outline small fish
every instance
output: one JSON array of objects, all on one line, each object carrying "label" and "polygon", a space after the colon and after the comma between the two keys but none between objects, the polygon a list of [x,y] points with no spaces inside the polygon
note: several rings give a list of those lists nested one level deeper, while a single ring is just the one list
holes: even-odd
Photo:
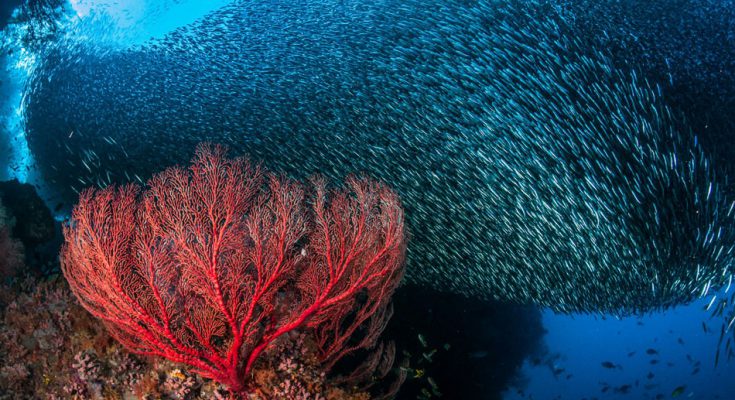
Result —
[{"label": "small fish", "polygon": [[619,366],[609,361],[605,361],[601,363],[601,364],[603,368],[610,369],[618,368]]},{"label": "small fish", "polygon": [[431,391],[433,395],[440,397],[442,396],[442,393],[439,391],[438,386],[432,377],[427,377],[427,381],[431,387]]},{"label": "small fish", "polygon": [[679,386],[675,388],[672,392],[671,397],[677,397],[684,393],[685,389],[686,391],[686,387],[684,384],[683,386]]},{"label": "small fish", "polygon": [[618,394],[628,394],[632,388],[632,385],[628,384],[625,384],[618,387],[614,388],[614,392]]},{"label": "small fish", "polygon": [[419,333],[418,335],[418,339],[422,347],[428,347],[427,341],[423,335],[424,334]]},{"label": "small fish", "polygon": [[437,350],[435,349],[434,349],[429,352],[426,352],[422,353],[422,358],[427,361],[430,362],[434,361],[433,360],[433,357]]},{"label": "small fish", "polygon": [[651,355],[657,355],[658,353],[658,351],[654,349],[650,348],[646,350],[646,354]]}]

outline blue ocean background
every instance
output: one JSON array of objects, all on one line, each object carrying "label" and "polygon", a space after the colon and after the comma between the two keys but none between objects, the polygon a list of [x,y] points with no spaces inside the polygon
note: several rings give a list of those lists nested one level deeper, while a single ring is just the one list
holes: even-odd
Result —
[{"label": "blue ocean background", "polygon": [[[543,315],[543,327],[548,330],[544,338],[548,351],[554,355],[551,365],[534,366],[527,362],[522,369],[528,384],[522,394],[512,388],[506,394],[506,399],[608,399],[625,398],[648,399],[669,399],[677,387],[686,387],[679,398],[710,399],[731,399],[735,397],[735,383],[730,378],[735,371],[733,362],[721,362],[714,367],[715,351],[720,332],[718,324],[713,322],[703,310],[709,301],[704,299],[688,305],[639,317],[616,318],[612,316],[560,315],[545,311]],[[609,369],[601,365],[607,361],[617,364],[617,368]],[[658,354],[650,355],[645,352],[652,348]],[[555,368],[564,370],[554,374]],[[657,360],[658,364],[651,364],[651,360]]]},{"label": "blue ocean background", "polygon": [[[721,321],[711,318],[706,308],[713,296],[711,292],[707,297],[663,311],[650,312],[640,316],[619,317],[612,315],[560,314],[544,309],[540,310],[543,332],[535,349],[525,356],[513,379],[507,382],[502,398],[507,400],[526,399],[553,399],[596,400],[625,398],[638,399],[712,399],[735,400],[735,362],[722,354],[716,367],[715,356],[721,331]],[[103,46],[118,48],[134,47],[154,38],[160,38],[180,27],[190,24],[226,4],[230,0],[68,0],[73,17],[83,20],[93,10],[102,13],[107,17],[84,27],[84,32]],[[3,56],[0,83],[0,116],[2,123],[4,165],[0,165],[0,180],[16,179],[36,185],[52,207],[57,203],[53,190],[47,187],[35,166],[45,161],[35,159],[25,141],[23,121],[23,86],[35,57],[19,45]],[[490,358],[493,349],[485,348],[479,340],[477,346],[472,343],[464,343],[462,353],[455,356],[473,363],[499,362]],[[447,379],[438,379],[440,392],[452,393],[451,388],[441,387],[454,381],[464,385],[472,385],[469,381],[451,378],[458,371],[442,371],[442,364],[434,364],[426,370],[439,375],[447,375]],[[494,334],[469,324],[460,324],[458,329],[479,329],[471,337]],[[4,0],[0,7],[0,17],[7,16],[14,5],[12,1]],[[432,340],[432,331],[410,333],[414,339],[420,334],[428,340]],[[419,377],[410,379],[406,385],[426,385]],[[470,305],[487,304],[479,300],[464,299]],[[477,399],[496,398],[489,395],[477,391]],[[491,377],[473,376],[477,384]],[[58,210],[56,217],[60,220],[65,217],[65,210]],[[520,329],[503,340],[514,341]],[[430,307],[431,299],[415,299],[419,303],[424,302]],[[718,296],[725,297],[724,290],[719,290]],[[395,318],[401,318],[398,308]],[[442,398],[454,398],[449,393]],[[500,363],[497,368],[506,368]]]}]

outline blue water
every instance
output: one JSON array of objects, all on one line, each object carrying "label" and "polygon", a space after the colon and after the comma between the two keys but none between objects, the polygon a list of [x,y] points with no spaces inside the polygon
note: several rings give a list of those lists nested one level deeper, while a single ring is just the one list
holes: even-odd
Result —
[{"label": "blue water", "polygon": [[[643,316],[618,319],[612,316],[560,315],[549,312],[543,312],[543,325],[548,331],[545,340],[550,353],[559,355],[552,365],[565,370],[556,376],[549,365],[535,366],[525,363],[522,372],[528,379],[523,396],[513,389],[506,392],[506,399],[579,399],[586,398],[610,399],[623,398],[654,399],[661,393],[667,400],[678,386],[687,386],[680,398],[709,399],[735,399],[735,362],[728,362],[721,357],[718,368],[714,366],[715,350],[720,332],[720,325],[712,320],[704,310],[710,299],[702,299],[689,305]],[[625,385],[632,385],[628,393],[615,393],[615,389]],[[620,368],[608,369],[601,366],[606,360],[616,364]],[[657,355],[646,355],[647,348],[657,350]],[[606,394],[601,391],[606,386],[610,387]],[[647,379],[648,373],[654,373],[654,378]],[[650,360],[660,360],[656,365],[651,364]],[[645,385],[656,385],[647,390]],[[703,322],[708,328],[704,334]],[[698,364],[699,372],[693,375]]]}]

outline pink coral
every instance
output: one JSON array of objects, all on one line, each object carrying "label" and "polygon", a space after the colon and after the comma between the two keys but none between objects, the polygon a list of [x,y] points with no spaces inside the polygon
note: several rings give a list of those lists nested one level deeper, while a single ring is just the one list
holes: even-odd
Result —
[{"label": "pink coral", "polygon": [[76,372],[76,375],[84,382],[91,382],[98,381],[100,377],[100,363],[92,353],[88,352],[80,352],[75,355],[74,360],[73,367]]},{"label": "pink coral", "polygon": [[193,394],[195,389],[200,385],[194,378],[178,369],[175,369],[166,376],[163,387],[165,393],[171,398],[177,400],[183,400],[188,398]]}]

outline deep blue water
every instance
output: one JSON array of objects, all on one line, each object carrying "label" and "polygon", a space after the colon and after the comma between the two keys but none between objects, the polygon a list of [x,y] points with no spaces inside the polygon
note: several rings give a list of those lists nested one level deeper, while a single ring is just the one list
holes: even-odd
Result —
[{"label": "deep blue water", "polygon": [[[547,312],[543,313],[543,325],[548,331],[545,339],[549,352],[558,354],[552,365],[565,370],[555,376],[550,365],[534,366],[524,365],[523,372],[529,378],[524,397],[511,390],[505,398],[564,399],[592,398],[605,399],[627,398],[654,399],[661,393],[667,400],[678,386],[687,386],[681,398],[708,399],[731,399],[735,394],[735,385],[730,378],[735,371],[733,363],[721,363],[714,368],[714,352],[719,336],[719,326],[711,320],[703,310],[709,301],[701,300],[690,305],[678,307],[665,312],[621,319],[578,315],[564,316]],[[601,366],[607,360],[620,367],[609,369]],[[630,390],[624,393],[618,392],[625,385],[631,385]],[[645,352],[650,348],[659,354],[650,355]],[[702,323],[707,325],[707,334],[703,330]],[[658,360],[658,364],[651,364],[651,360]],[[648,380],[648,373],[655,375]]]},{"label": "deep blue water", "polygon": [[[716,368],[714,362],[722,321],[705,310],[711,295],[689,304],[620,319],[612,315],[557,314],[548,309],[516,312],[525,316],[539,311],[544,334],[523,336],[525,320],[507,330],[493,329],[492,323],[507,323],[497,315],[513,315],[515,309],[492,305],[475,298],[452,299],[459,309],[464,303],[471,312],[432,323],[458,327],[457,342],[444,358],[426,369],[435,375],[445,399],[460,395],[481,399],[501,398],[508,399],[667,399],[676,397],[698,399],[735,399],[735,362],[722,354]],[[231,1],[170,0],[158,2],[154,0],[72,0],[60,14],[79,25],[78,30],[104,46],[116,49],[140,46],[153,38],[160,38],[180,27],[188,25]],[[0,113],[2,129],[0,176],[4,179],[16,178],[37,185],[52,209],[59,201],[52,183],[47,182],[37,166],[46,160],[35,158],[24,136],[24,85],[30,74],[40,64],[43,54],[35,54],[32,47],[22,43],[6,43],[0,87]],[[735,170],[735,164],[728,157],[735,144],[735,114],[726,114],[733,109],[735,88],[724,87],[732,82],[731,71],[719,71],[716,79],[698,78],[703,85],[713,85],[701,88],[703,100],[695,103],[700,107],[689,116],[696,128],[701,130],[704,143],[714,153],[724,175]],[[451,343],[452,331],[436,326],[409,333],[390,331],[390,335],[414,338],[419,334],[438,343]],[[518,352],[508,355],[506,360],[491,355],[504,340],[518,345]],[[424,380],[409,378],[402,399],[426,384]],[[457,369],[464,361],[466,366],[487,364],[487,368],[471,376]],[[681,77],[698,77],[695,67],[681,62]],[[3,2],[0,6],[0,29],[8,17],[11,4]],[[396,316],[403,324],[421,326],[421,321],[398,315],[399,307]],[[716,64],[716,54],[702,60],[702,69]],[[57,219],[63,219],[70,204],[57,207]],[[105,16],[99,21],[87,22],[86,18],[97,11]],[[431,299],[413,299],[419,308],[432,303]],[[707,136],[710,120],[720,130]],[[719,103],[712,100],[720,89],[724,94]],[[735,20],[722,22],[735,32]],[[528,330],[535,330],[539,325],[528,322]],[[697,19],[702,16],[686,14],[681,17]],[[496,381],[496,374],[502,370],[507,373]],[[441,362],[453,365],[443,371]],[[660,73],[671,80],[671,71]],[[453,384],[468,386],[463,388],[451,388]],[[732,37],[723,42],[733,44]],[[721,108],[726,110],[712,117]],[[482,336],[493,337],[492,342]]]}]

